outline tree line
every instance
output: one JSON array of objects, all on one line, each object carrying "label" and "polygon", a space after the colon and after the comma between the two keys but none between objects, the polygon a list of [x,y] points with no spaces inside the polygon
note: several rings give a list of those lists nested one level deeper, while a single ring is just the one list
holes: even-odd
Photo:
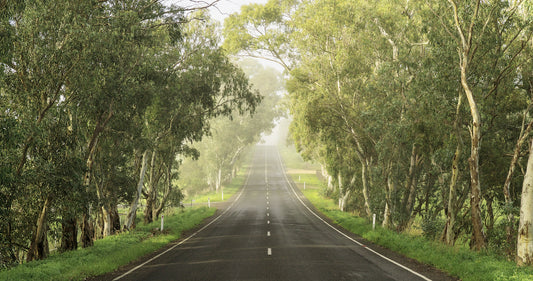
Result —
[{"label": "tree line", "polygon": [[[0,1],[0,268],[10,266],[19,262],[45,258],[49,253],[49,238],[60,241],[59,251],[78,249],[78,236],[82,247],[90,247],[95,239],[133,228],[140,200],[144,202],[144,222],[149,223],[171,204],[179,203],[183,195],[175,183],[182,156],[197,156],[198,150],[191,146],[210,131],[211,118],[253,113],[263,97],[252,87],[243,71],[231,62],[221,45],[216,25],[210,20],[202,7],[168,6],[157,0],[85,1],[69,0],[47,1]],[[124,225],[120,225],[118,204],[128,205],[129,209]]]},{"label": "tree line", "polygon": [[237,62],[246,74],[255,89],[261,93],[264,98],[259,106],[255,110],[254,115],[240,115],[234,114],[230,119],[223,117],[213,119],[211,125],[211,134],[193,145],[200,153],[201,157],[196,160],[192,158],[184,159],[181,169],[180,184],[187,195],[199,194],[211,191],[223,193],[222,184],[233,179],[246,160],[252,146],[261,142],[261,138],[271,132],[274,126],[274,120],[284,115],[284,109],[279,104],[281,97],[280,93],[283,91],[282,76],[280,72],[270,67],[266,67],[251,59],[243,59]]},{"label": "tree line", "polygon": [[533,77],[532,5],[530,1],[397,0],[393,1],[321,0],[272,0],[264,5],[255,4],[242,7],[240,13],[230,16],[225,23],[225,47],[232,52],[277,62],[286,69],[289,110],[292,116],[291,137],[302,155],[321,164],[327,183],[327,193],[338,201],[339,208],[369,218],[375,213],[384,227],[404,231],[415,226],[420,227],[425,235],[449,245],[463,243],[477,250],[489,248],[516,260],[518,264],[533,264],[532,199],[533,160],[527,160],[533,149],[532,127]]}]

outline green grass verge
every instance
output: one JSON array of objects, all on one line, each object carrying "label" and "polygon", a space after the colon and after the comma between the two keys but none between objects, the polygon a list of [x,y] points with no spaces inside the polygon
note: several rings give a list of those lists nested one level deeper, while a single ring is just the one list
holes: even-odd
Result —
[{"label": "green grass verge", "polygon": [[[533,280],[533,267],[517,267],[515,263],[486,252],[476,252],[464,247],[450,247],[435,241],[430,241],[421,236],[414,236],[393,231],[379,227],[372,231],[372,224],[367,220],[339,210],[336,204],[330,199],[323,196],[322,187],[323,183],[314,174],[290,174],[293,180],[309,200],[318,210],[349,231],[358,235],[369,241],[385,247],[426,264],[433,266],[465,281],[485,281],[489,280],[504,281],[520,281]],[[307,188],[303,190],[304,177],[306,182]],[[294,167],[287,165],[289,169]]]},{"label": "green grass verge", "polygon": [[171,242],[180,238],[183,231],[192,228],[214,214],[215,208],[200,207],[188,209],[169,216],[165,216],[164,232],[156,231],[152,234],[152,229],[160,227],[160,220],[148,225],[139,225],[131,232],[114,235],[96,241],[93,247],[78,250],[59,254],[54,254],[44,260],[31,262],[20,265],[12,269],[0,272],[0,280],[82,280],[89,276],[94,276],[113,271],[119,267],[161,248]]}]

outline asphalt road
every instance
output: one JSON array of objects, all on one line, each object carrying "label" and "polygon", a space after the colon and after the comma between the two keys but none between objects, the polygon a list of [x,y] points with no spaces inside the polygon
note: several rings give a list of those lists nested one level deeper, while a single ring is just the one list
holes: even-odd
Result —
[{"label": "asphalt road", "polygon": [[374,253],[369,248],[346,236],[326,223],[305,206],[300,193],[289,184],[276,148],[267,146],[258,146],[247,182],[232,204],[217,218],[190,238],[168,251],[147,262],[119,275],[115,273],[114,280],[321,280],[429,280],[424,276]]}]

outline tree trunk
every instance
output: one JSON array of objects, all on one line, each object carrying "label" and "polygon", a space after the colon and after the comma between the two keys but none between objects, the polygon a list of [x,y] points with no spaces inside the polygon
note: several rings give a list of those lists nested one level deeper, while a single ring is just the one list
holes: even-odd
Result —
[{"label": "tree trunk", "polygon": [[149,194],[149,195],[146,199],[146,206],[144,212],[144,223],[147,224],[153,222],[153,211],[154,203],[151,194]]},{"label": "tree trunk", "polygon": [[[86,162],[86,171],[84,177],[83,183],[85,187],[87,193],[90,193],[89,188],[90,188],[91,174],[93,169],[95,152],[97,148],[100,135],[104,130],[108,123],[114,115],[113,109],[113,104],[109,104],[109,112],[102,114],[98,120],[87,147]],[[81,237],[82,247],[88,247],[93,245],[94,237],[95,234],[93,221],[91,220],[90,211],[91,208],[90,203],[85,208],[84,213],[82,218],[81,233],[82,231]]]},{"label": "tree trunk", "polygon": [[[511,198],[511,193],[510,191],[512,178],[514,174],[518,161],[520,157],[521,148],[529,135],[533,127],[533,122],[532,120],[525,129],[525,119],[530,109],[531,105],[528,108],[524,113],[520,135],[515,147],[510,165],[506,179],[503,187],[503,191],[506,205],[509,207],[513,206],[513,198]],[[514,231],[515,221],[514,214],[512,213],[511,208],[506,208],[509,212],[507,216],[506,234],[508,245],[512,245],[512,242],[514,237],[515,229]]]},{"label": "tree trunk", "polygon": [[162,198],[158,208],[155,210],[154,214],[154,218],[159,218],[160,214],[164,208],[168,199],[169,196],[172,191],[172,179],[171,175],[172,165],[168,163],[167,168],[167,188]]},{"label": "tree trunk", "polygon": [[370,207],[369,198],[369,181],[368,176],[367,174],[369,169],[369,165],[368,160],[364,159],[362,164],[362,180],[363,188],[364,206],[366,214],[368,218],[372,217],[372,212]]},{"label": "tree trunk", "polygon": [[411,219],[412,212],[414,207],[416,196],[417,179],[417,175],[418,165],[420,164],[421,160],[417,152],[418,149],[416,144],[413,144],[412,149],[410,160],[409,173],[406,182],[405,190],[407,193],[402,201],[402,205],[403,213],[397,227],[397,231],[402,231],[406,229]]},{"label": "tree trunk", "polygon": [[89,220],[88,210],[85,214],[83,214],[81,226],[81,239],[82,247],[84,248],[92,246],[94,243],[94,239],[95,233],[93,221]]},{"label": "tree trunk", "polygon": [[222,176],[222,167],[220,166],[217,171],[217,174],[215,184],[216,193],[218,193],[219,189],[221,188]]},{"label": "tree trunk", "polygon": [[460,112],[463,96],[461,92],[460,92],[458,97],[458,101],[456,109],[456,117],[454,121],[454,127],[455,135],[457,139],[457,144],[452,163],[452,173],[450,182],[448,199],[446,217],[446,222],[441,239],[444,242],[448,245],[454,245],[455,241],[455,234],[454,229],[457,213],[457,186],[459,175],[460,170],[459,169],[460,158],[462,153],[463,143],[464,145],[459,128]]},{"label": "tree trunk", "polygon": [[530,148],[526,172],[523,183],[521,198],[520,217],[517,241],[517,255],[516,259],[518,265],[533,265],[533,143],[532,141]]},{"label": "tree trunk", "polygon": [[144,213],[144,223],[147,224],[153,222],[153,213],[156,201],[157,189],[157,184],[159,180],[159,176],[156,172],[156,156],[157,154],[155,149],[152,153],[150,168],[150,173],[148,194],[146,196],[146,207]]},{"label": "tree trunk", "polygon": [[111,228],[112,234],[114,234],[118,232],[121,228],[120,215],[118,211],[117,204],[113,204],[110,206],[111,224]]},{"label": "tree trunk", "polygon": [[381,225],[385,228],[389,228],[391,225],[391,215],[392,199],[392,195],[395,191],[396,187],[395,186],[394,180],[393,180],[391,171],[392,169],[392,165],[389,165],[387,175],[387,179],[386,198],[385,202],[384,219]]},{"label": "tree trunk", "polygon": [[63,218],[62,223],[62,233],[61,246],[60,251],[63,252],[72,250],[76,250],[78,248],[77,237],[78,232],[77,229],[77,222],[76,218],[72,217],[68,218]]},{"label": "tree trunk", "polygon": [[46,223],[48,210],[51,203],[51,197],[49,196],[45,201],[38,219],[37,221],[35,233],[34,231],[33,236],[27,255],[27,261],[37,260],[44,259],[48,254],[48,243],[46,231]]},{"label": "tree trunk", "polygon": [[130,209],[127,216],[126,221],[124,228],[128,230],[132,228],[134,220],[135,220],[138,206],[138,203],[141,197],[144,184],[144,177],[146,172],[148,159],[148,155],[149,151],[147,150],[143,153],[142,160],[142,164],[139,176],[139,180],[137,186],[137,192],[134,199],[130,205]]},{"label": "tree trunk", "polygon": [[453,9],[454,21],[458,34],[460,38],[459,49],[461,84],[468,100],[472,118],[472,124],[470,129],[471,139],[471,154],[468,160],[470,169],[470,174],[471,178],[470,183],[471,190],[470,194],[471,198],[471,211],[472,231],[471,248],[478,250],[486,247],[485,236],[483,229],[483,225],[481,217],[481,210],[480,206],[481,200],[481,187],[479,173],[479,158],[481,146],[481,116],[473,94],[468,83],[467,73],[472,53],[472,39],[474,31],[474,24],[477,19],[481,1],[476,1],[475,9],[469,26],[467,30],[463,30],[459,17],[459,13],[456,1],[448,0]]},{"label": "tree trunk", "polygon": [[415,144],[413,144],[411,157],[410,162],[409,174],[407,186],[408,194],[407,200],[405,205],[407,217],[407,220],[410,220],[411,215],[415,202],[417,187],[417,176],[418,166],[420,165],[421,159],[418,153],[418,146]]},{"label": "tree trunk", "polygon": [[101,207],[103,224],[102,234],[102,238],[109,236],[112,234],[112,225],[110,209],[107,205],[108,204],[105,204]]},{"label": "tree trunk", "polygon": [[461,81],[467,97],[470,106],[472,118],[471,135],[471,154],[468,160],[469,163],[471,180],[470,182],[471,192],[471,202],[470,200],[471,208],[472,232],[472,248],[479,250],[486,247],[485,237],[481,215],[481,188],[479,172],[479,158],[481,147],[481,116],[474,98],[473,94],[470,89],[467,81],[466,70],[466,65],[461,66]]},{"label": "tree trunk", "polygon": [[456,207],[457,203],[457,183],[459,175],[459,170],[458,166],[462,149],[462,145],[461,142],[458,142],[452,163],[452,172],[449,189],[449,194],[448,198],[446,218],[446,222],[443,233],[441,239],[443,241],[448,245],[454,245],[455,239],[454,229],[457,213]]}]

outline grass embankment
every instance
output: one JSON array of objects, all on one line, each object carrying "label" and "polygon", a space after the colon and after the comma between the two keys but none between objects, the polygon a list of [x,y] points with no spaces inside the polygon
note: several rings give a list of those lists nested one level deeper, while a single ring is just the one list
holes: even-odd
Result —
[{"label": "grass embankment", "polygon": [[[507,281],[520,281],[533,280],[533,267],[517,267],[514,262],[508,261],[501,257],[485,252],[474,252],[463,246],[450,247],[438,242],[429,240],[421,236],[415,236],[396,232],[377,226],[373,231],[371,223],[367,220],[339,210],[336,204],[330,199],[323,196],[324,183],[318,179],[314,171],[308,171],[302,170],[302,163],[296,163],[294,167],[294,155],[290,156],[293,152],[285,148],[280,150],[284,158],[288,155],[289,161],[285,161],[289,174],[295,183],[314,206],[340,226],[368,240],[426,264],[431,265],[465,281],[486,281],[490,280]],[[306,189],[302,190],[306,182]]]},{"label": "grass embankment", "polygon": [[0,280],[81,280],[89,276],[94,276],[113,271],[119,267],[161,248],[171,242],[180,238],[183,231],[190,229],[202,222],[206,218],[211,216],[216,212],[214,208],[201,207],[189,209],[165,216],[163,232],[153,230],[160,227],[160,220],[147,225],[140,224],[133,231],[110,236],[96,241],[93,247],[81,249],[69,252],[52,254],[48,259],[26,263],[9,270],[0,272]]}]

